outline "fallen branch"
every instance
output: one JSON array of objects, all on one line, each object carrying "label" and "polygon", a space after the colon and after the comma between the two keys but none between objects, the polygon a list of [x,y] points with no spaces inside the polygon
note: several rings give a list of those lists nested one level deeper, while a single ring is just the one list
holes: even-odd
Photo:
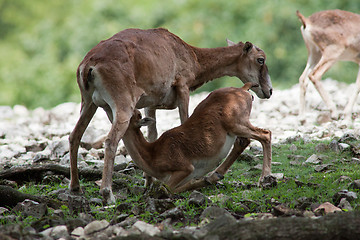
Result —
[{"label": "fallen branch", "polygon": [[48,198],[43,196],[37,196],[29,194],[22,193],[8,186],[2,185],[0,185],[0,207],[7,207],[12,208],[17,205],[17,203],[24,201],[25,199],[29,199],[40,203],[45,203],[50,207],[55,208],[59,208],[63,203]]},{"label": "fallen branch", "polygon": [[[45,174],[49,171],[56,175],[63,175],[69,178],[70,176],[70,168],[55,164],[48,164],[44,165],[24,166],[17,166],[6,170],[0,171],[0,180],[5,179],[14,181],[19,184],[24,182],[31,181],[41,182]],[[79,169],[79,173],[80,177],[89,180],[96,180],[101,179],[102,175],[102,171],[98,169],[88,168],[82,168],[84,169]],[[118,173],[114,172],[114,177],[119,178],[125,178],[133,182],[134,178],[128,175],[122,173]]]},{"label": "fallen branch", "polygon": [[355,212],[331,214],[327,215],[327,216],[314,219],[302,217],[297,217],[279,218],[264,220],[244,221],[230,222],[224,217],[220,217],[206,226],[208,230],[207,234],[202,239],[206,239],[211,236],[212,238],[219,237],[216,239],[241,239],[245,240],[258,239],[290,239],[294,240],[313,239],[357,239],[360,235],[360,212],[355,211]]}]

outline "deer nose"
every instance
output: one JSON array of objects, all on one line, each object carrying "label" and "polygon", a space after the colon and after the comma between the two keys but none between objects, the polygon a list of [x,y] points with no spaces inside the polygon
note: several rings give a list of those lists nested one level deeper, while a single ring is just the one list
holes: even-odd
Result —
[{"label": "deer nose", "polygon": [[270,93],[270,97],[272,94],[273,88],[272,90],[272,87],[269,91]]}]

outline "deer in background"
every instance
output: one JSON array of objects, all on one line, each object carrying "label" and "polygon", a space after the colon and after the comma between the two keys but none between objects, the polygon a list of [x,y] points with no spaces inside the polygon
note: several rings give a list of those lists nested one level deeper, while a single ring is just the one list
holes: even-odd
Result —
[{"label": "deer in background", "polygon": [[[155,142],[147,142],[140,130],[140,126],[146,126],[155,120],[148,118],[142,118],[139,110],[135,109],[128,128],[123,137],[124,144],[134,163],[150,176],[155,177],[167,185],[172,192],[180,192],[194,189],[212,184],[221,179],[244,149],[249,145],[251,139],[257,139],[263,146],[263,167],[260,181],[266,176],[271,175],[271,131],[254,127],[249,120],[252,103],[252,95],[246,91],[255,85],[249,81],[241,88],[222,88],[214,91],[196,107],[192,115],[181,125],[165,132]],[[228,154],[234,144],[234,150],[222,164],[217,166]],[[204,176],[217,167],[217,168],[208,178]]]},{"label": "deer in background", "polygon": [[[304,17],[298,10],[296,13],[302,23],[301,30],[304,41],[308,50],[308,59],[305,69],[299,79],[300,89],[300,104],[299,115],[304,119],[305,107],[305,95],[309,79],[313,83],[329,110],[332,118],[337,119],[339,116],[334,103],[330,98],[328,94],[324,89],[320,81],[323,74],[333,66],[338,61],[351,61],[360,65],[360,15],[342,10],[328,10],[315,13],[308,18]],[[347,104],[344,110],[345,119],[350,120],[353,107],[360,90],[360,68],[359,68],[354,91]]]},{"label": "deer in background", "polygon": [[[249,42],[236,44],[230,41],[228,47],[208,48],[199,48],[191,46],[164,28],[146,30],[134,29],[129,29],[119,32],[109,39],[102,41],[87,53],[77,70],[77,81],[82,97],[80,117],[69,138],[71,174],[70,190],[74,192],[81,191],[79,181],[77,162],[77,154],[81,138],[98,107],[103,108],[112,124],[110,131],[105,141],[105,148],[104,167],[100,192],[105,202],[110,203],[115,201],[111,188],[114,159],[118,144],[127,129],[135,108],[144,108],[147,116],[155,118],[155,109],[179,109],[181,123],[184,123],[188,116],[189,92],[214,79],[224,76],[236,76],[244,82],[255,82],[257,86],[252,88],[259,98],[270,98],[272,91],[272,87],[267,67],[265,63],[266,57],[263,51]],[[154,141],[157,137],[156,125],[149,125],[149,140]]]}]

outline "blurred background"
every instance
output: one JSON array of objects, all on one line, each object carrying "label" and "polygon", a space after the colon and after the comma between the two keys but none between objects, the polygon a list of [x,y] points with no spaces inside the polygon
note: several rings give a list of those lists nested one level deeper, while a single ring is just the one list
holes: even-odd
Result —
[{"label": "blurred background", "polygon": [[[267,63],[275,90],[289,87],[297,83],[307,61],[307,51],[300,32],[300,23],[295,13],[297,9],[307,17],[317,11],[336,8],[359,13],[360,5],[359,0],[334,0],[330,1],[296,0],[228,0],[224,1],[216,0],[201,1],[197,0],[170,0],[166,1],[150,0],[138,0],[134,1],[118,0],[54,0],[50,1],[36,0],[0,0],[0,105],[11,105],[20,104],[30,108],[42,107],[50,108],[60,103],[69,101],[80,102],[80,94],[76,81],[76,70],[80,62],[87,52],[99,42],[126,28],[146,28],[165,27],[191,45],[204,48],[226,46],[226,37],[235,42],[242,41],[250,41],[264,50],[267,55]],[[335,65],[323,78],[329,77],[348,83],[355,82],[358,67],[355,63],[343,62]],[[239,79],[226,77],[204,85],[199,91],[207,91],[226,86],[241,86]]]}]

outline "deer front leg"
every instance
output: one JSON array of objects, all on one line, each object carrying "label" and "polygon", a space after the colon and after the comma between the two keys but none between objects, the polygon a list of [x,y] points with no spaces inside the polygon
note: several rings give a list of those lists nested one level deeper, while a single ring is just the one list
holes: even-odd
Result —
[{"label": "deer front leg", "polygon": [[82,104],[80,117],[74,129],[71,133],[69,137],[70,153],[70,177],[71,179],[69,187],[71,192],[81,192],[79,180],[78,169],[77,164],[78,150],[80,143],[82,137],[86,129],[98,107],[91,102],[85,103],[83,102]]},{"label": "deer front leg", "polygon": [[[154,121],[154,122],[149,125],[148,126],[148,141],[150,142],[154,142],[158,138],[158,134],[156,125],[156,121]],[[145,108],[145,116],[148,117],[152,118],[155,120],[156,120],[156,109],[150,108]],[[143,174],[145,181],[145,187],[149,187],[153,181],[153,178],[149,175],[144,172]]]},{"label": "deer front leg", "polygon": [[348,121],[350,121],[351,120],[352,110],[355,103],[359,94],[360,90],[360,66],[359,69],[355,85],[355,90],[352,95],[349,99],[349,101],[346,106],[344,110],[344,115],[345,113],[344,119]]},{"label": "deer front leg", "polygon": [[189,116],[188,112],[189,102],[189,89],[186,83],[187,83],[187,79],[181,76],[177,76],[176,78],[176,82],[174,86],[176,87],[176,91],[177,95],[179,112],[181,123],[182,124],[187,120]]}]

